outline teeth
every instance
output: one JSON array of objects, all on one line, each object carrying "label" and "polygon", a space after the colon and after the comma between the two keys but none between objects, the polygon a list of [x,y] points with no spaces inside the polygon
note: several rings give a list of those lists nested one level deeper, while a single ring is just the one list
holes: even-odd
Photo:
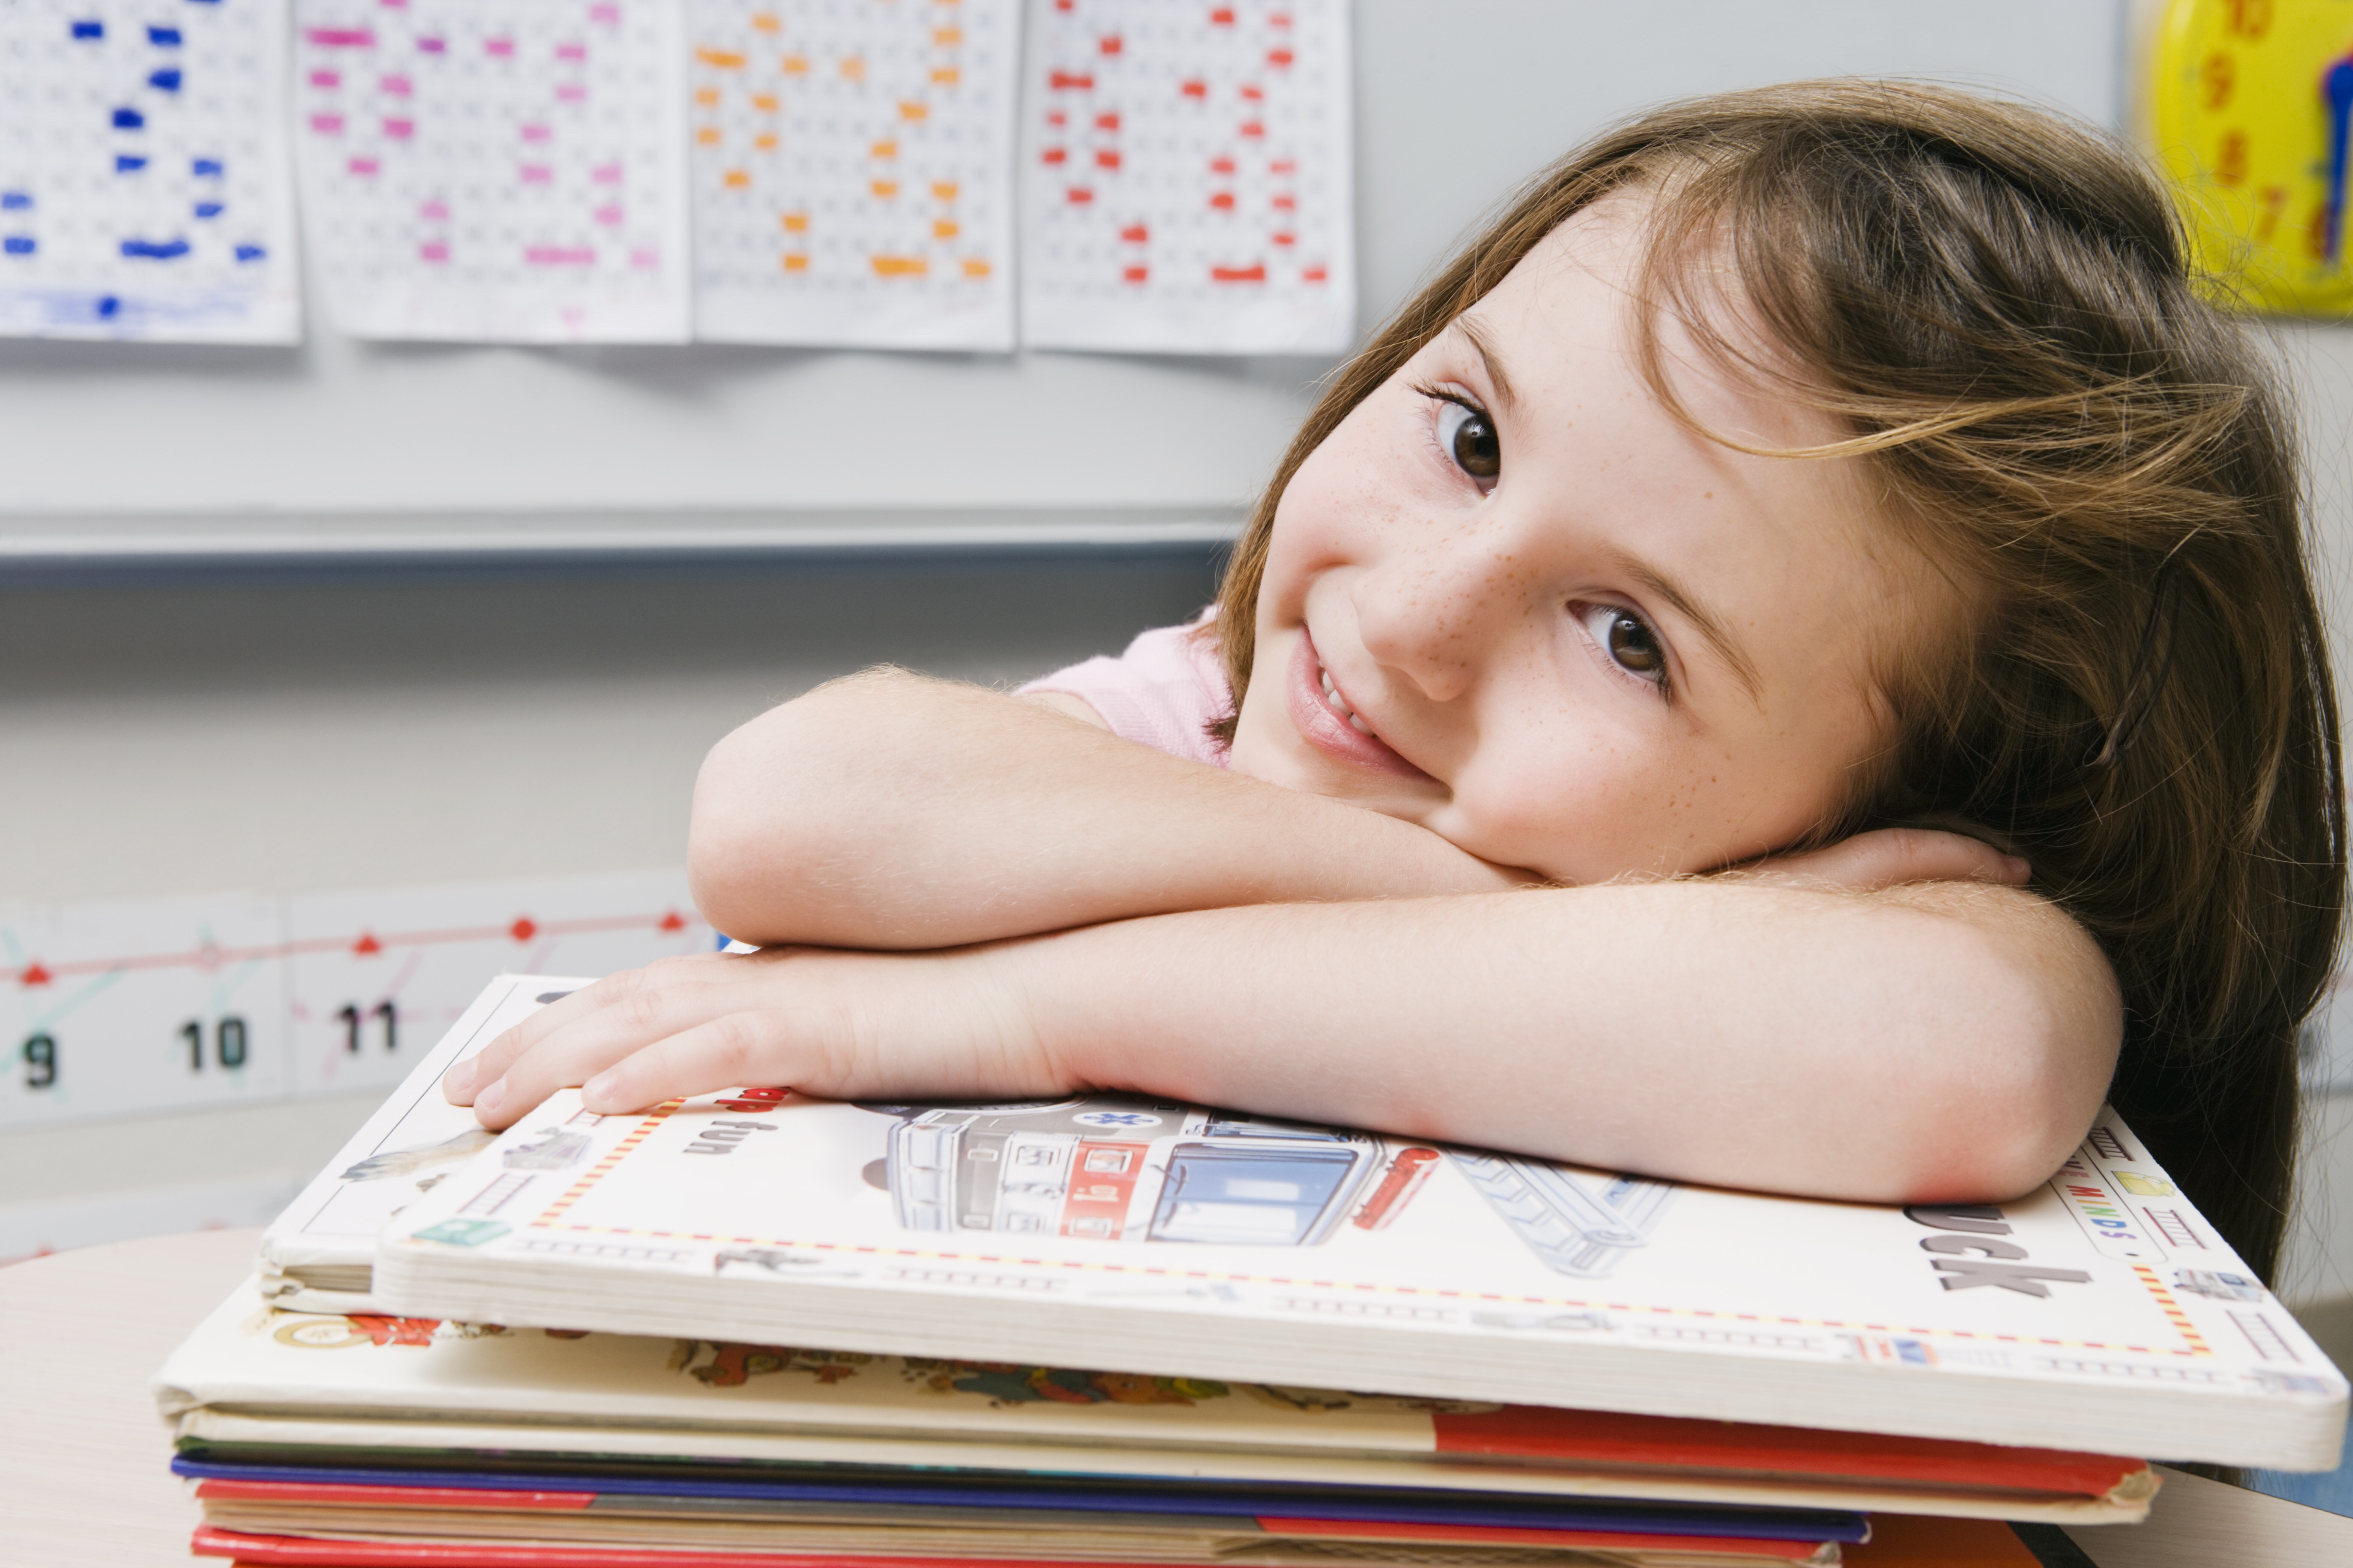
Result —
[{"label": "teeth", "polygon": [[1318,668],[1322,692],[1328,705],[1359,732],[1370,736],[1373,732],[1339,694],[1328,669]]}]

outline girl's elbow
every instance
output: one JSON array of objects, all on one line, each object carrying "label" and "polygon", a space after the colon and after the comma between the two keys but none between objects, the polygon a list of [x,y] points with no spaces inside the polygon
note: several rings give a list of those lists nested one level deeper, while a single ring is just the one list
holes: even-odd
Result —
[{"label": "girl's elbow", "polygon": [[2094,951],[2089,962],[2055,974],[2045,966],[1977,977],[1961,1022],[1947,1031],[1937,1053],[1934,1088],[1912,1099],[1915,1122],[1903,1135],[1923,1157],[1911,1173],[1905,1202],[1999,1202],[2016,1199],[2049,1180],[2083,1142],[2105,1097],[2122,1036],[2121,1006],[2107,966]]},{"label": "girl's elbow", "polygon": [[801,841],[817,826],[812,812],[794,807],[803,792],[795,788],[789,737],[778,733],[791,725],[783,710],[773,710],[722,739],[707,755],[695,783],[688,828],[687,866],[690,891],[702,915],[718,931],[754,942],[782,940],[776,927],[778,895],[790,883],[789,868],[805,860],[808,847]]},{"label": "girl's elbow", "polygon": [[1884,1038],[1870,1053],[1891,1076],[1874,1094],[1887,1185],[1877,1199],[1905,1204],[1999,1204],[2036,1190],[2076,1151],[2105,1098],[2123,1032],[2123,1000],[2098,946],[2057,910],[2040,907],[2020,921],[1954,921],[1932,931],[1931,960],[1895,973],[1914,975],[1892,1021],[1909,1048],[1888,1048]]}]

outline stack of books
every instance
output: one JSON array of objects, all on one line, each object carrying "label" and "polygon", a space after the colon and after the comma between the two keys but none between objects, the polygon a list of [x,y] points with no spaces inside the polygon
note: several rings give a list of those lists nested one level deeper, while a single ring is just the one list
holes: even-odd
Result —
[{"label": "stack of books", "polygon": [[2158,1485],[2143,1456],[2290,1469],[2331,1468],[2346,1425],[2347,1384],[2111,1115],[2052,1184],[2017,1204],[1899,1209],[1760,1197],[1125,1096],[994,1105],[843,1105],[754,1086],[607,1118],[562,1093],[494,1139],[438,1094],[446,1069],[578,982],[507,976],[495,984],[265,1237],[259,1286],[226,1301],[163,1369],[157,1393],[205,1514],[195,1550],[247,1563],[527,1568],[902,1568],[942,1563],[1544,1564],[1666,1568],[2077,1563],[2068,1532],[2142,1519]]}]

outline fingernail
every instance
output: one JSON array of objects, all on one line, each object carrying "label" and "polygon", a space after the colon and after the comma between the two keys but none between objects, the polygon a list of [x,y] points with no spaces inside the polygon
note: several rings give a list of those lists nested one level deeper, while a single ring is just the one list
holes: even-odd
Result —
[{"label": "fingernail", "polygon": [[452,1097],[465,1095],[473,1089],[477,1069],[472,1061],[458,1063],[445,1073],[443,1082],[446,1093]]},{"label": "fingernail", "polygon": [[2015,880],[2021,883],[2030,879],[2031,872],[2031,865],[2026,859],[2015,856],[2004,857],[2003,863],[2005,871]]},{"label": "fingernail", "polygon": [[584,1107],[594,1101],[609,1100],[615,1096],[617,1087],[614,1075],[608,1072],[594,1078],[582,1087]]},{"label": "fingernail", "polygon": [[495,1114],[505,1095],[506,1086],[502,1079],[481,1089],[474,1098],[473,1106],[479,1115]]}]

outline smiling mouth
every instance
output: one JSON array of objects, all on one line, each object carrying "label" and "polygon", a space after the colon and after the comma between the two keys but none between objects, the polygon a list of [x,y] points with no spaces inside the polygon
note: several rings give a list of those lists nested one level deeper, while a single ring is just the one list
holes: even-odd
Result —
[{"label": "smiling mouth", "polygon": [[1288,698],[1293,721],[1300,736],[1313,748],[1353,767],[1414,780],[1430,780],[1430,776],[1391,747],[1349,702],[1314,647],[1312,634],[1303,626],[1288,687]]}]

